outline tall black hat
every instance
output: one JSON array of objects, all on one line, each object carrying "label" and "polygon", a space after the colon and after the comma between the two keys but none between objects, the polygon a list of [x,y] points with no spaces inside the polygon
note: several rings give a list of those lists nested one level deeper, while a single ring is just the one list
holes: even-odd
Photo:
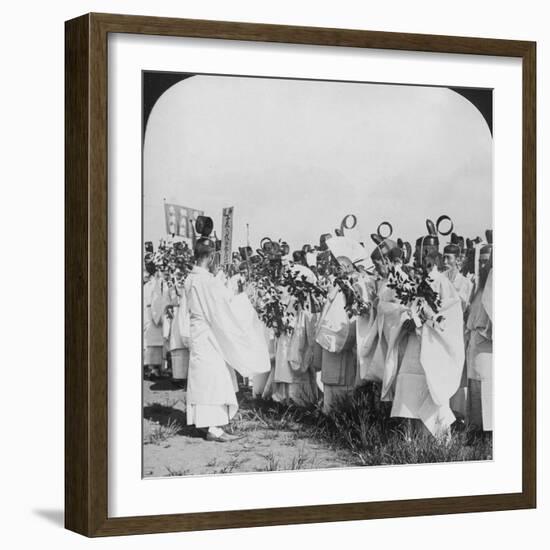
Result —
[{"label": "tall black hat", "polygon": [[426,219],[426,225],[428,234],[424,236],[420,237],[416,240],[416,247],[421,259],[428,252],[439,252],[439,240],[437,230],[435,225],[431,219]]},{"label": "tall black hat", "polygon": [[197,217],[195,224],[195,229],[198,234],[204,237],[208,237],[212,233],[214,225],[211,217],[201,215]]},{"label": "tall black hat", "polygon": [[458,236],[454,231],[451,235],[451,240],[450,244],[453,244],[458,246],[461,254],[464,251],[465,247],[465,240],[463,236]]},{"label": "tall black hat", "polygon": [[412,248],[410,243],[406,241],[404,241],[400,238],[398,238],[397,241],[397,246],[401,249],[403,253],[401,258],[403,262],[403,263],[407,264],[410,261],[412,253]]},{"label": "tall black hat", "polygon": [[252,248],[249,246],[245,247],[239,247],[239,253],[242,260],[247,260],[252,256],[253,252]]},{"label": "tall black hat", "polygon": [[296,263],[303,263],[305,260],[305,254],[303,250],[294,250],[292,254],[293,261]]},{"label": "tall black hat", "polygon": [[458,256],[461,252],[461,251],[460,247],[456,244],[450,243],[444,247],[443,253],[446,254],[452,254]]},{"label": "tall black hat", "polygon": [[383,238],[379,235],[374,233],[370,235],[372,240],[377,245],[371,254],[371,258],[373,261],[382,259],[389,256],[392,250],[399,248],[396,242],[388,238]]},{"label": "tall black hat", "polygon": [[323,251],[328,250],[327,240],[333,237],[330,233],[325,233],[320,236],[319,247],[319,249]]},{"label": "tall black hat", "polygon": [[[401,249],[395,241],[389,238],[393,235],[393,227],[389,222],[385,221],[380,223],[377,229],[377,233],[373,233],[370,235],[372,240],[376,245],[376,247],[371,254],[371,258],[374,262],[383,258],[388,257],[392,259],[400,258],[402,253]],[[386,234],[383,234],[382,229],[387,227]]]},{"label": "tall black hat", "polygon": [[489,229],[485,232],[487,243],[481,247],[480,252],[482,254],[492,254],[493,248],[493,229]]},{"label": "tall black hat", "polygon": [[250,262],[253,264],[258,264],[262,262],[262,257],[258,255],[254,255],[250,257]]}]

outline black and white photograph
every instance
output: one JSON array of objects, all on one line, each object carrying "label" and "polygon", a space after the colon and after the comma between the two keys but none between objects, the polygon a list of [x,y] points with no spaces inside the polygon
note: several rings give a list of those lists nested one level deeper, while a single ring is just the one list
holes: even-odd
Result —
[{"label": "black and white photograph", "polygon": [[145,478],[367,467],[493,460],[493,454],[493,143],[493,89],[372,82],[332,81],[234,75],[142,71],[142,363],[139,367],[143,381],[142,474]]}]

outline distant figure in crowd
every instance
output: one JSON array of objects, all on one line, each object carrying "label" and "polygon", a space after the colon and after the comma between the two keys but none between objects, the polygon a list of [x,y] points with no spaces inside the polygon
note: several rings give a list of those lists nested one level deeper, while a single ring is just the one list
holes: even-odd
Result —
[{"label": "distant figure in crowd", "polygon": [[[322,348],[321,371],[321,378],[324,394],[323,409],[327,414],[338,401],[351,394],[356,386],[357,378],[356,329],[356,319],[349,318],[346,308],[346,298],[342,290],[336,286],[331,286],[318,325],[316,335],[316,341]],[[350,273],[353,269],[353,264],[347,256],[337,256],[338,269],[345,273]]]},{"label": "distant figure in crowd", "polygon": [[[298,305],[295,316],[295,325],[292,334],[283,334],[276,340],[275,366],[273,373],[272,399],[284,402],[291,401],[299,405],[315,404],[318,399],[318,389],[316,381],[316,374],[314,349],[315,345],[314,334],[314,318],[311,302],[308,309],[304,308]],[[290,272],[294,278],[303,278],[313,285],[316,281],[316,277],[309,267],[305,266],[305,259],[302,251],[294,251]],[[283,289],[284,300],[288,309],[293,311],[296,299],[292,297]]]},{"label": "distant figure in crowd", "polygon": [[146,376],[160,376],[165,354],[164,345],[163,324],[166,308],[170,304],[169,288],[160,271],[152,263],[146,266],[150,277],[143,287],[144,323],[144,357],[143,362]]},{"label": "distant figure in crowd", "polygon": [[172,309],[172,313],[170,317],[167,321],[167,334],[165,338],[167,342],[170,355],[172,374],[172,378],[175,384],[183,387],[188,376],[190,337],[190,321],[186,298],[183,286],[183,273],[178,269],[175,274],[175,280],[173,285],[170,290],[170,294]]},{"label": "distant figure in crowd", "polygon": [[492,265],[492,244],[486,244],[479,249],[479,265],[478,279],[467,322],[467,327],[470,332],[467,354],[467,361],[469,396],[469,418],[470,424],[485,431],[492,431],[493,427],[492,414],[492,357],[493,339],[492,280],[493,276]]},{"label": "distant figure in crowd", "polygon": [[413,319],[404,319],[402,330],[407,339],[405,351],[400,363],[395,384],[395,392],[391,416],[421,420],[424,426],[436,437],[447,437],[450,433],[450,427],[456,418],[450,407],[450,399],[459,387],[464,361],[463,315],[461,302],[457,292],[447,277],[438,271],[438,237],[431,234],[417,239],[415,255],[416,266],[429,275],[430,286],[438,293],[441,303],[439,313],[444,319],[444,327],[439,327],[436,314],[419,327]]},{"label": "distant figure in crowd", "polygon": [[[459,245],[451,243],[444,247],[443,262],[445,273],[460,297],[464,318],[465,320],[468,314],[473,288],[472,280],[460,273],[459,263],[462,251]],[[462,420],[466,420],[468,415],[468,381],[466,360],[465,360],[460,383],[458,390],[452,397],[450,403],[451,408],[456,416]],[[464,336],[466,346],[468,335],[466,329]]]}]

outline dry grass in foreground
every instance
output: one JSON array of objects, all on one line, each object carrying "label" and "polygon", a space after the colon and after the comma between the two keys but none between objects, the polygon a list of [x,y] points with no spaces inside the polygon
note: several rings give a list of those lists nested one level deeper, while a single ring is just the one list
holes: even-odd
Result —
[{"label": "dry grass in foreground", "polygon": [[356,390],[354,394],[339,402],[330,415],[324,415],[318,405],[306,408],[260,400],[252,400],[243,395],[243,413],[240,420],[235,422],[234,430],[247,429],[247,421],[260,422],[264,428],[276,430],[285,429],[298,429],[301,435],[328,443],[331,447],[351,452],[356,460],[356,465],[370,466],[375,465],[410,464],[492,460],[492,438],[490,434],[478,432],[458,422],[453,425],[450,438],[443,440],[438,440],[419,427],[417,422],[390,418],[391,404],[380,401],[379,387],[375,384],[367,384]]},{"label": "dry grass in foreground", "polygon": [[204,441],[204,432],[186,424],[185,391],[167,382],[144,382],[147,398],[143,422],[144,460],[143,471],[145,477],[202,475],[340,468],[366,466],[490,460],[492,456],[492,440],[490,435],[473,431],[457,422],[448,441],[439,441],[413,423],[388,417],[392,405],[381,401],[377,384],[369,384],[357,389],[353,395],[341,401],[330,415],[323,414],[320,406],[301,407],[252,398],[250,388],[244,387],[238,392],[239,409],[228,430],[244,436],[235,442],[222,444]]}]

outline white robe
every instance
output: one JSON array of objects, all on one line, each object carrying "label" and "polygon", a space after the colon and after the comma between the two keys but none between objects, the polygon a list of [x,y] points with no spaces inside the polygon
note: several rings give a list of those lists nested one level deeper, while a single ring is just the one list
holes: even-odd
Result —
[{"label": "white robe", "polygon": [[444,435],[456,418],[450,408],[450,399],[459,387],[465,356],[464,347],[462,306],[458,295],[448,278],[434,269],[430,274],[432,281],[431,286],[439,294],[442,304],[438,315],[442,315],[445,319],[442,329],[428,321],[408,335],[408,340],[404,355],[396,378],[395,393],[391,416],[421,419],[428,430],[435,436]]},{"label": "white robe", "polygon": [[195,266],[185,282],[185,290],[190,316],[190,358],[188,378],[187,405],[187,423],[202,427],[227,424],[237,411],[238,407],[235,393],[237,389],[234,369],[245,377],[270,370],[268,350],[264,338],[258,336],[258,331],[253,325],[255,312],[246,306],[247,297],[241,294],[236,302],[232,301],[230,294],[220,281],[215,279],[206,269]]},{"label": "white robe", "polygon": [[319,320],[316,333],[316,341],[322,348],[321,373],[324,395],[323,408],[324,412],[329,413],[337,401],[352,393],[357,381],[356,327],[356,319],[350,319],[345,309],[345,297],[341,289],[332,287],[330,291]]},{"label": "white robe", "polygon": [[271,371],[257,374],[252,377],[252,391],[253,397],[257,398],[261,397],[265,399],[271,398],[272,390],[272,381],[275,362],[276,348],[276,340],[273,329],[269,328],[262,323],[264,336],[268,349],[271,366]]},{"label": "white robe", "polygon": [[180,291],[180,295],[174,295],[172,299],[173,307],[173,316],[170,323],[169,340],[169,350],[171,351],[184,348],[189,348],[190,336],[190,318],[187,300],[185,293],[186,292]]},{"label": "white robe", "polygon": [[169,289],[165,281],[157,276],[153,276],[144,286],[143,293],[144,317],[144,346],[161,346],[164,344],[163,331],[163,323],[165,307],[170,304]]},{"label": "white robe", "polygon": [[171,290],[171,296],[173,308],[173,314],[171,319],[165,318],[164,322],[168,325],[168,336],[167,340],[171,358],[172,376],[175,379],[187,379],[189,360],[190,326],[190,318],[185,293],[182,288],[178,293],[173,287]]},{"label": "white robe", "polygon": [[[283,402],[289,400],[301,405],[305,405],[316,402],[318,397],[318,391],[315,372],[313,365],[314,353],[314,344],[312,324],[316,318],[310,311],[295,306],[295,299],[291,297],[285,289],[283,293],[283,300],[288,310],[295,313],[294,331],[290,334],[283,334],[277,340],[275,352],[275,362],[272,379],[271,396],[274,400]],[[308,282],[312,284],[316,282],[315,274],[308,268],[296,263],[291,269],[295,277],[305,277]]]},{"label": "white robe", "polygon": [[[467,354],[467,360],[468,378],[479,382],[481,386],[481,423],[484,431],[493,431],[493,419],[492,415],[493,403],[493,364],[492,357],[493,340],[492,333],[493,328],[492,293],[492,269],[483,289],[477,292],[473,299],[467,325],[470,332]],[[470,419],[478,423],[478,419]]]},{"label": "white robe", "polygon": [[[473,289],[473,282],[458,271],[453,273],[449,271],[444,273],[451,281],[461,300],[463,312],[466,316],[469,308]],[[466,360],[465,362],[460,384],[457,392],[451,397],[451,408],[455,413],[464,418],[467,416],[468,402],[468,382]],[[465,326],[465,344],[468,340],[468,333]]]},{"label": "white robe", "polygon": [[451,281],[461,300],[463,311],[466,311],[470,303],[472,295],[473,286],[473,282],[468,278],[463,275],[459,272],[456,272],[452,279],[448,271],[444,273]]},{"label": "white robe", "polygon": [[358,360],[358,375],[360,380],[368,381],[372,380],[381,381],[382,377],[371,371],[373,351],[376,347],[375,342],[377,335],[376,325],[377,313],[376,301],[377,291],[377,281],[375,277],[368,275],[362,275],[357,282],[356,286],[363,300],[371,305],[370,311],[366,315],[358,316],[356,323],[357,360]]},{"label": "white robe", "polygon": [[359,318],[357,322],[357,328],[358,356],[361,380],[368,381],[382,382],[382,400],[393,400],[393,387],[392,383],[397,369],[399,347],[403,317],[406,308],[397,302],[394,291],[387,287],[387,280],[383,279],[376,282],[375,290],[376,294],[372,309],[369,317]]}]

